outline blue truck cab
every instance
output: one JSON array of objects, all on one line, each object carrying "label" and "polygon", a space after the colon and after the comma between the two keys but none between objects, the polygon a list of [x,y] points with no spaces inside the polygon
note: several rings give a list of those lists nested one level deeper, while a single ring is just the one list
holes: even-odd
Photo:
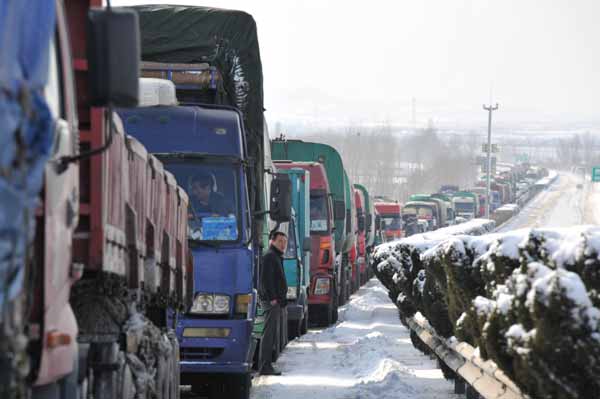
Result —
[{"label": "blue truck cab", "polygon": [[[242,114],[234,108],[225,106],[159,106],[119,110],[119,114],[129,134],[137,138],[155,155],[159,158],[190,196],[189,219],[189,241],[194,260],[194,278],[195,294],[193,302],[176,320],[176,331],[180,344],[180,363],[182,384],[191,384],[195,392],[201,383],[214,388],[219,373],[228,379],[219,387],[233,384],[249,391],[251,368],[256,342],[252,335],[257,303],[257,248],[252,244],[251,229],[253,216],[250,211],[249,192],[246,170],[248,163]],[[233,378],[240,378],[242,381],[232,383]]]},{"label": "blue truck cab", "polygon": [[308,328],[308,288],[310,284],[310,266],[311,250],[310,227],[310,172],[300,168],[279,169],[278,173],[287,175],[291,181],[293,217],[289,225],[288,233],[289,239],[288,248],[284,257],[284,266],[288,289],[287,297],[288,301],[287,311],[288,315],[288,337],[292,339],[305,334]]}]

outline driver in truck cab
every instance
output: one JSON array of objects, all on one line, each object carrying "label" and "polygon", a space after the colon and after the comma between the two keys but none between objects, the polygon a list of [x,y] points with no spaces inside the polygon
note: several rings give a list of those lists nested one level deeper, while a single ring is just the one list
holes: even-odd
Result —
[{"label": "driver in truck cab", "polygon": [[226,216],[232,213],[232,208],[229,203],[225,198],[223,194],[216,191],[217,184],[214,175],[207,172],[200,172],[191,177],[189,182],[190,206],[193,214],[209,214],[213,215]]}]

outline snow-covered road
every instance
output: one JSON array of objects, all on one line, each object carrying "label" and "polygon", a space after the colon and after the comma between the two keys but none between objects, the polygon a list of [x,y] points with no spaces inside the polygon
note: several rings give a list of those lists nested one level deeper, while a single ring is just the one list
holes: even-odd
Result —
[{"label": "snow-covered road", "polygon": [[[593,203],[600,204],[600,189],[585,180],[581,175],[576,175],[572,173],[560,172],[557,180],[546,190],[537,195],[532,201],[527,204],[515,218],[500,227],[499,232],[505,232],[519,228],[536,227],[567,227],[584,224],[596,224],[598,220],[595,216]],[[582,184],[582,188],[577,188],[578,184]],[[598,198],[591,198],[592,193]]]},{"label": "snow-covered road", "polygon": [[259,377],[254,380],[251,398],[256,399],[384,399],[388,398],[421,399],[454,398],[453,386],[444,379],[435,362],[413,348],[409,336],[409,331],[399,323],[397,308],[390,301],[385,288],[375,278],[360,289],[340,311],[340,321],[336,326],[323,330],[312,330],[306,335],[290,343],[276,364],[284,374],[278,377]]}]

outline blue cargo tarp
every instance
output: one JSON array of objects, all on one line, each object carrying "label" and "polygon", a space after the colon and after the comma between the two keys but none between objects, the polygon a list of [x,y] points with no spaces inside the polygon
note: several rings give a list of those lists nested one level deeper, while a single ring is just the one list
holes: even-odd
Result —
[{"label": "blue cargo tarp", "polygon": [[53,141],[54,131],[53,120],[43,94],[48,77],[50,43],[55,30],[55,2],[46,0],[0,0],[0,317],[3,317],[7,304],[22,291],[26,250],[33,237],[34,227],[34,215],[43,181],[44,167],[49,157]]}]

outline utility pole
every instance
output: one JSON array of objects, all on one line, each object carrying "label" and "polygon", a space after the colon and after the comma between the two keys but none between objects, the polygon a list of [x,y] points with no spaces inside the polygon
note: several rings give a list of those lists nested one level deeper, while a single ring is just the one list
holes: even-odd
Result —
[{"label": "utility pole", "polygon": [[486,196],[486,211],[485,216],[488,220],[490,216],[490,207],[491,177],[491,164],[492,166],[491,157],[491,152],[492,148],[491,139],[492,112],[498,109],[498,104],[492,107],[490,102],[490,106],[483,105],[484,110],[488,111],[488,129],[487,152],[487,173]]}]

